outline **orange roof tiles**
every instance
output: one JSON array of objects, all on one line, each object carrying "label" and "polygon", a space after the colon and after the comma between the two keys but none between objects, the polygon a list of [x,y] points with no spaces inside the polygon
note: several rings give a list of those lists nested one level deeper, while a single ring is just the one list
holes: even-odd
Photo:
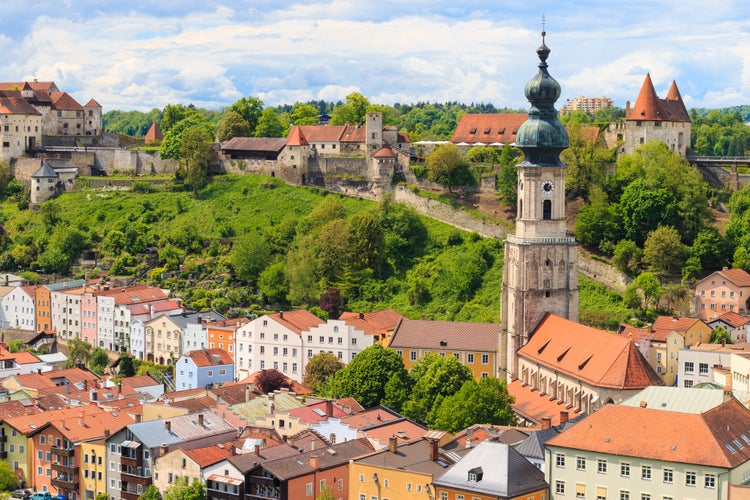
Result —
[{"label": "orange roof tiles", "polygon": [[51,96],[54,108],[58,110],[79,111],[83,111],[83,107],[71,96],[65,92],[53,92],[49,94]]},{"label": "orange roof tiles", "polygon": [[88,107],[97,107],[101,108],[102,107],[95,99],[91,98],[84,106],[85,108]]},{"label": "orange roof tiles", "polygon": [[500,334],[500,325],[493,323],[477,323],[402,319],[395,329],[389,347],[396,348],[410,348],[493,352],[498,350]]},{"label": "orange roof tiles", "polygon": [[400,415],[385,407],[379,406],[353,415],[342,418],[342,423],[352,428],[360,429],[364,429],[380,425],[386,422],[391,422],[405,418]]},{"label": "orange roof tiles", "polygon": [[191,358],[197,367],[215,366],[233,364],[233,361],[230,355],[225,350],[218,348],[212,349],[205,349],[188,352],[185,355]]},{"label": "orange roof tiles", "polygon": [[294,127],[299,129],[308,142],[340,142],[341,138],[345,131],[346,126],[330,126],[313,125],[309,126],[300,126]]},{"label": "orange roof tiles", "polygon": [[750,438],[750,412],[734,399],[730,400],[702,414],[675,413],[656,409],[615,405],[607,405],[547,442],[547,446],[557,446],[594,452],[706,466],[731,468],[750,460],[750,446],[742,436]]},{"label": "orange roof tiles", "polygon": [[145,145],[150,143],[161,141],[164,137],[162,132],[157,122],[153,122],[146,134],[144,138]]},{"label": "orange roof tiles", "polygon": [[691,122],[690,117],[683,102],[675,82],[673,82],[666,99],[659,99],[654,88],[653,83],[649,73],[645,78],[638,96],[633,107],[625,119],[630,121],[641,120],[660,121]]},{"label": "orange roof tiles", "polygon": [[299,309],[300,310],[286,311],[273,314],[268,316],[279,323],[298,334],[299,334],[303,331],[308,331],[310,328],[318,326],[325,322],[307,310]]},{"label": "orange roof tiles", "polygon": [[743,325],[750,322],[750,318],[741,315],[735,312],[731,311],[723,314],[716,319],[722,321],[735,328]]},{"label": "orange roof tiles", "polygon": [[341,143],[362,143],[366,142],[366,127],[355,125],[346,125],[340,139]]},{"label": "orange roof tiles", "polygon": [[216,445],[189,450],[186,449],[182,451],[202,468],[215,464],[231,456],[231,444],[228,443],[220,447]]},{"label": "orange roof tiles", "polygon": [[737,268],[731,269],[724,269],[716,272],[738,286],[750,286],[750,273],[749,273],[743,269]]},{"label": "orange roof tiles", "polygon": [[687,317],[677,318],[669,316],[658,316],[651,327],[655,330],[666,330],[684,332],[692,327],[697,323],[702,321],[698,318],[693,318]]},{"label": "orange roof tiles", "polygon": [[5,419],[5,423],[12,427],[23,434],[28,434],[33,432],[50,422],[63,419],[80,417],[82,411],[84,412],[84,416],[99,415],[106,413],[101,409],[91,405],[85,405],[80,407],[74,407],[51,410],[36,414],[11,417]]},{"label": "orange roof tiles", "polygon": [[642,388],[652,385],[664,384],[632,342],[627,338],[590,327],[548,313],[537,326],[527,344],[518,350],[518,356],[537,362],[552,369],[558,370],[595,386],[622,389],[633,389]]},{"label": "orange roof tiles", "polygon": [[[309,423],[318,423],[327,419],[330,417],[326,413],[326,402],[322,402],[311,405],[307,405],[289,410],[289,415],[296,417],[302,422]],[[332,405],[332,413],[331,417],[338,418],[348,415],[335,405]],[[316,412],[317,409],[320,413]]]},{"label": "orange roof tiles", "polygon": [[570,412],[572,418],[581,411],[572,409],[568,410],[564,404],[556,400],[552,399],[547,395],[543,395],[538,391],[532,390],[530,386],[525,386],[519,380],[515,380],[508,385],[508,393],[513,396],[515,401],[512,405],[513,411],[526,419],[538,424],[541,423],[543,417],[550,417],[552,425],[560,425],[561,421],[561,412]]},{"label": "orange roof tiles", "polygon": [[386,145],[375,152],[374,157],[377,158],[391,158],[396,156],[392,149],[388,146]]},{"label": "orange roof tiles", "polygon": [[383,310],[367,313],[345,312],[340,315],[339,319],[351,326],[368,334],[382,334],[393,330],[401,319],[406,319],[406,317],[392,309],[385,309]]},{"label": "orange roof tiles", "polygon": [[287,145],[292,146],[301,146],[310,145],[304,134],[300,126],[293,126],[288,136],[286,141]]},{"label": "orange roof tiles", "polygon": [[520,113],[510,114],[499,113],[495,114],[463,114],[451,139],[451,142],[456,143],[464,142],[470,144],[481,142],[487,145],[494,143],[511,144],[515,142],[517,132],[519,128],[527,119],[529,115]]},{"label": "orange roof tiles", "polygon": [[74,443],[104,437],[107,430],[111,435],[130,424],[134,423],[134,419],[125,413],[111,413],[105,412],[88,414],[80,407],[78,416],[71,416],[63,419],[50,421],[50,425],[56,428],[68,439]]},{"label": "orange roof tiles", "polygon": [[163,385],[152,377],[148,375],[144,375],[142,376],[138,376],[126,377],[122,379],[122,385],[126,387],[134,388],[132,389],[159,385]]},{"label": "orange roof tiles", "polygon": [[398,444],[406,443],[421,440],[426,430],[425,428],[416,423],[409,420],[403,419],[365,430],[362,432],[368,439],[379,442],[382,445],[388,445],[390,437],[396,437]]}]

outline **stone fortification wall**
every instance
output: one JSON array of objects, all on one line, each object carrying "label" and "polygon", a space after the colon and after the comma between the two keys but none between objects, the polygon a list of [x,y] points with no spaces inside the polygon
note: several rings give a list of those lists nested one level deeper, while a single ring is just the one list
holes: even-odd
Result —
[{"label": "stone fortification wall", "polygon": [[622,292],[630,284],[631,279],[612,266],[604,262],[594,259],[589,255],[579,250],[578,257],[579,272],[584,275],[613,289]]},{"label": "stone fortification wall", "polygon": [[33,158],[21,157],[16,159],[12,166],[12,173],[15,178],[27,185],[31,185],[31,177],[42,165],[42,158]]},{"label": "stone fortification wall", "polygon": [[404,203],[412,207],[418,212],[463,229],[476,232],[483,236],[504,239],[509,229],[495,221],[488,219],[481,219],[467,212],[452,207],[442,202],[432,199],[420,197],[409,189],[403,186],[398,186],[394,192],[394,201]]},{"label": "stone fortification wall", "polygon": [[127,173],[134,173],[138,175],[156,174],[166,173],[170,174],[176,172],[178,168],[177,160],[160,158],[158,152],[153,152],[137,150],[133,151],[124,149],[117,148],[115,149],[101,149],[96,151],[95,165],[108,174],[106,175],[111,175],[115,169]]},{"label": "stone fortification wall", "polygon": [[256,174],[277,177],[288,183],[298,185],[303,184],[302,179],[303,172],[298,171],[301,169],[286,166],[274,160],[246,159],[227,159],[220,162],[225,172],[239,174]]},{"label": "stone fortification wall", "polygon": [[359,158],[350,158],[320,157],[315,160],[311,159],[311,168],[313,168],[313,163],[317,163],[317,169],[325,176],[345,176],[355,178],[361,176],[366,179],[368,172],[368,164],[367,159],[363,157]]}]

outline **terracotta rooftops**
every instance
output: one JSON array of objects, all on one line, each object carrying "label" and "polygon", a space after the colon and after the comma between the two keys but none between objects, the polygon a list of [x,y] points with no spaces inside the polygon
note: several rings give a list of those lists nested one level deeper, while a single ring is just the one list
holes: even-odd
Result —
[{"label": "terracotta rooftops", "polygon": [[647,74],[635,103],[626,118],[629,121],[643,120],[658,121],[691,122],[690,118],[675,82],[673,82],[665,99],[659,99],[654,88],[653,83],[649,74]]},{"label": "terracotta rooftops", "polygon": [[298,334],[299,334],[303,331],[308,331],[310,328],[318,326],[325,323],[324,321],[305,309],[298,309],[300,310],[286,311],[277,313],[267,316],[270,318]]},{"label": "terracotta rooftops", "polygon": [[662,381],[630,339],[580,324],[548,313],[537,326],[527,344],[517,351],[519,358],[524,358],[562,372],[595,386],[622,389],[639,389],[652,385],[663,385]]},{"label": "terracotta rooftops", "polygon": [[563,416],[572,418],[581,413],[580,410],[572,409],[568,410],[564,404],[554,399],[550,399],[548,395],[540,393],[540,391],[532,390],[530,386],[522,384],[520,380],[515,380],[508,385],[508,392],[515,399],[512,405],[513,411],[525,419],[540,425],[544,417],[549,417],[551,424],[555,426],[565,422]]},{"label": "terracotta rooftops", "polygon": [[510,144],[514,143],[518,129],[527,119],[529,115],[522,113],[505,114],[501,113],[494,114],[463,114],[452,137],[450,142],[473,144],[480,142],[486,145],[490,145],[495,143]]},{"label": "terracotta rooftops", "polygon": [[714,320],[712,321],[722,321],[727,324],[735,328],[746,324],[750,322],[750,318],[744,316],[732,311],[730,311],[723,314]]},{"label": "terracotta rooftops", "polygon": [[[285,145],[289,143],[289,139],[279,138],[247,137],[235,137],[221,145],[221,149],[225,151],[228,150],[256,151],[273,152],[277,153],[281,151]],[[288,136],[291,138],[293,132]],[[301,145],[299,144],[289,144],[292,145]]]},{"label": "terracotta rooftops", "polygon": [[[310,145],[304,134],[300,126],[293,126],[289,134],[286,139],[286,145],[293,146],[303,146]],[[227,150],[228,148],[225,146]]]},{"label": "terracotta rooftops", "polygon": [[324,450],[314,450],[284,458],[268,461],[261,465],[267,471],[275,477],[284,480],[309,474],[313,474],[316,470],[324,470],[347,465],[350,460],[356,457],[372,451],[372,445],[365,439],[360,438],[336,444]]},{"label": "terracotta rooftops", "polygon": [[216,445],[194,449],[187,449],[181,451],[183,452],[202,468],[215,464],[231,456],[231,443],[226,443],[228,444]]},{"label": "terracotta rooftops", "polygon": [[655,330],[672,330],[680,332],[685,332],[701,320],[698,318],[683,317],[681,318],[669,316],[658,316],[651,327]]},{"label": "terracotta rooftops", "polygon": [[656,409],[615,405],[607,405],[547,442],[547,446],[555,446],[601,453],[714,467],[731,468],[750,460],[750,412],[734,399],[730,400],[701,414],[676,413]]},{"label": "terracotta rooftops", "polygon": [[367,313],[345,312],[340,315],[339,319],[351,326],[368,334],[381,334],[393,330],[401,319],[406,319],[406,317],[392,309],[385,309],[383,310]]},{"label": "terracotta rooftops", "polygon": [[422,349],[476,351],[492,352],[498,350],[500,331],[500,325],[493,323],[480,323],[416,320],[402,319],[396,327],[389,347],[396,348],[417,348]]},{"label": "terracotta rooftops", "polygon": [[187,356],[191,358],[197,367],[215,366],[233,364],[233,361],[229,353],[219,348],[212,349],[205,349],[192,351],[185,354]]},{"label": "terracotta rooftops", "polygon": [[77,111],[83,111],[83,107],[71,96],[65,92],[51,92],[50,96],[52,100],[54,108],[58,110]]},{"label": "terracotta rooftops", "polygon": [[718,274],[730,281],[737,286],[743,287],[750,286],[750,273],[749,273],[743,269],[737,268],[731,269],[724,269],[720,271],[717,271],[708,277],[701,281],[705,281],[715,274]]}]

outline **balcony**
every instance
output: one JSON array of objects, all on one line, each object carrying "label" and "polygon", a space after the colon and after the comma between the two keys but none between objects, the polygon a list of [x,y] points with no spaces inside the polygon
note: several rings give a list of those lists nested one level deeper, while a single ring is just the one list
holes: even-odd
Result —
[{"label": "balcony", "polygon": [[120,492],[121,498],[124,500],[138,500],[139,496],[141,495],[135,492],[125,491],[124,490]]},{"label": "balcony", "polygon": [[64,474],[74,475],[78,473],[79,468],[73,465],[67,465],[59,463],[52,463],[51,467],[53,471],[55,471]]},{"label": "balcony", "polygon": [[53,478],[51,482],[53,486],[58,488],[72,491],[76,491],[79,489],[79,485],[77,481],[75,481],[72,477],[68,478],[61,477]]},{"label": "balcony", "polygon": [[4,451],[0,451],[0,459],[4,460],[7,459],[8,453],[7,451],[3,450]]},{"label": "balcony", "polygon": [[3,434],[1,435],[0,436],[0,443],[6,443],[7,441],[7,435]]},{"label": "balcony", "polygon": [[207,498],[210,500],[238,500],[242,499],[243,495],[240,491],[235,493],[227,491],[217,490],[207,488]]},{"label": "balcony", "polygon": [[60,456],[66,457],[70,457],[74,456],[74,448],[64,448],[53,446],[50,449],[51,453]]},{"label": "balcony", "polygon": [[145,476],[134,473],[121,472],[121,479],[123,483],[134,484],[138,484],[148,486],[152,484],[152,479],[149,472],[149,476]]},{"label": "balcony", "polygon": [[134,468],[138,467],[138,459],[133,457],[133,458],[125,456],[121,456],[121,464],[123,468],[130,467]]}]

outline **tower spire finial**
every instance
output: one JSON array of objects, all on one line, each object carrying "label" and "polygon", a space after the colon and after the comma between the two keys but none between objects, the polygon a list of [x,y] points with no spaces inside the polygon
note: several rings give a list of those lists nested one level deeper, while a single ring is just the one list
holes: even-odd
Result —
[{"label": "tower spire finial", "polygon": [[541,19],[542,23],[542,34],[541,32],[542,38],[542,42],[544,45],[545,41],[546,32],[545,28],[546,22],[546,18],[545,14],[543,14]]}]

